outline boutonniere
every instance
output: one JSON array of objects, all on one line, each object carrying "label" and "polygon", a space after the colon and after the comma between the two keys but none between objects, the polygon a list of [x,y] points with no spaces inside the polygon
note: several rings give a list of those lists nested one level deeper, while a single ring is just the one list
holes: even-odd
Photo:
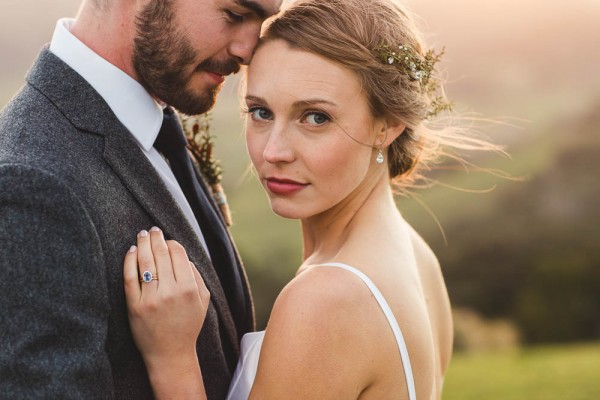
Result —
[{"label": "boutonniere", "polygon": [[214,136],[210,134],[211,112],[197,116],[189,116],[181,115],[182,125],[188,141],[188,149],[195,160],[199,168],[201,173],[209,184],[212,195],[219,208],[227,226],[231,226],[232,222],[231,213],[228,204],[227,199],[221,184],[222,176],[222,169],[220,165],[220,161],[214,157]]}]

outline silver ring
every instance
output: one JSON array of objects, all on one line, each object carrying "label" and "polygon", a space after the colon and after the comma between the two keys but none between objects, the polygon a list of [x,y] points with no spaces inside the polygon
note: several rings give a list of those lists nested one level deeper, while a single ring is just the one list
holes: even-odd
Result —
[{"label": "silver ring", "polygon": [[145,271],[140,279],[140,282],[149,283],[154,280],[159,280],[158,275],[159,274],[154,275],[149,271]]}]

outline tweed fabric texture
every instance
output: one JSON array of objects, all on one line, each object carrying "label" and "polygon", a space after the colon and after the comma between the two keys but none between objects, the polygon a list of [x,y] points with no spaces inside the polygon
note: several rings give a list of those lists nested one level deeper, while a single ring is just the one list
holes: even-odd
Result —
[{"label": "tweed fabric texture", "polygon": [[[149,399],[153,397],[143,362],[133,342],[128,322],[123,285],[122,261],[127,250],[135,242],[137,231],[160,226],[167,238],[177,240],[185,247],[192,262],[197,266],[211,293],[211,301],[204,326],[198,341],[198,351],[209,400],[225,398],[239,351],[238,339],[244,332],[237,331],[215,270],[190,226],[160,178],[131,135],[118,120],[104,101],[81,77],[45,48],[28,75],[25,86],[0,113],[0,324],[0,392],[3,398]],[[249,290],[245,281],[245,296],[253,316]],[[235,254],[241,273],[245,277],[239,256]],[[253,319],[246,322],[249,331],[253,326]]]}]

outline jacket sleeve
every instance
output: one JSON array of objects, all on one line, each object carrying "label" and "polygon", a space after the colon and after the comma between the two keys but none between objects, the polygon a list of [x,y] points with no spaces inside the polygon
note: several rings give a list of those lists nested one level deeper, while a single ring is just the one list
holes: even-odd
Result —
[{"label": "jacket sleeve", "polygon": [[106,274],[100,242],[94,225],[84,206],[66,184],[52,175],[28,166],[0,164],[0,392],[4,398],[19,398],[104,399],[113,397],[112,379],[109,361],[104,348],[107,337],[108,303]]}]

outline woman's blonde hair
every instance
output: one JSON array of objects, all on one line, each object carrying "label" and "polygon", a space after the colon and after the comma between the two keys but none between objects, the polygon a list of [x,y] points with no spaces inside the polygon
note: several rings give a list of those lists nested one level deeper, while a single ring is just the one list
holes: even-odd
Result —
[{"label": "woman's blonde hair", "polygon": [[422,172],[441,159],[443,155],[460,158],[447,148],[470,149],[497,149],[491,145],[463,134],[459,128],[448,126],[436,129],[426,118],[443,96],[441,79],[435,71],[430,71],[429,83],[434,90],[423,90],[418,81],[403,69],[386,62],[378,50],[383,45],[396,49],[400,46],[408,46],[419,57],[425,58],[427,52],[421,35],[409,13],[396,0],[299,0],[265,26],[262,36],[262,43],[279,39],[284,41],[291,47],[322,56],[354,72],[360,81],[367,98],[373,117],[401,123],[407,128],[388,148],[388,162],[390,176],[400,191],[423,184],[424,177]]}]

